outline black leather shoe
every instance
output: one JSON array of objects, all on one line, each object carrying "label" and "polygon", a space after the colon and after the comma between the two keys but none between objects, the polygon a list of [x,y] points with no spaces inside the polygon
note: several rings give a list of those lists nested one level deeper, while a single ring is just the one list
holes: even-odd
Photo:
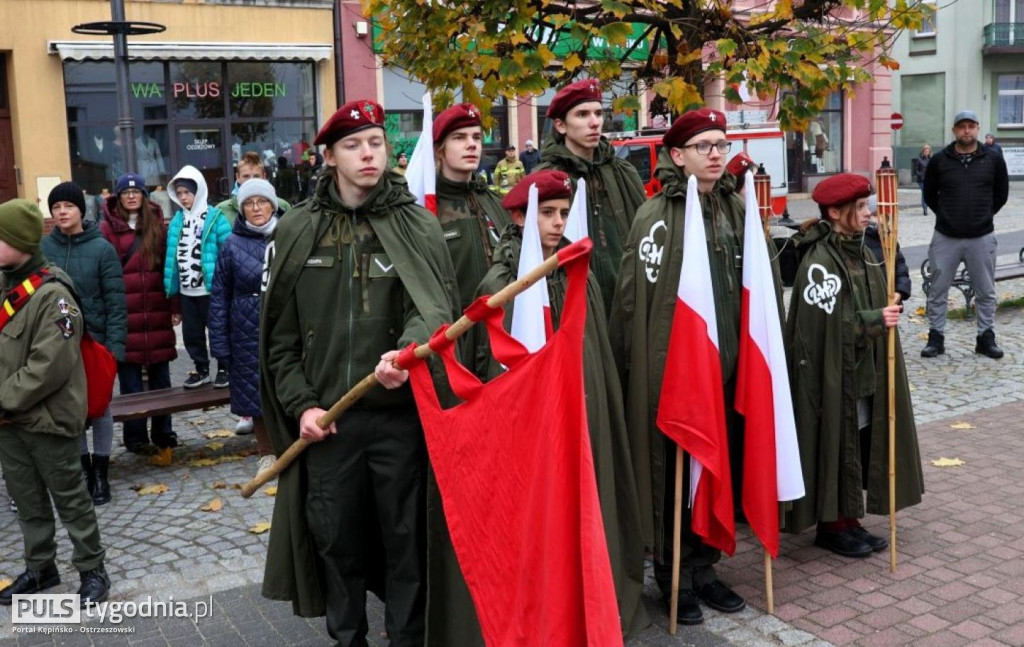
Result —
[{"label": "black leather shoe", "polygon": [[59,573],[55,564],[51,564],[38,572],[27,569],[10,585],[0,591],[0,605],[11,606],[13,594],[33,594],[53,587],[60,584]]},{"label": "black leather shoe", "polygon": [[[677,622],[682,625],[697,625],[703,623],[703,616],[698,601],[696,593],[691,589],[680,589],[678,593],[677,614]],[[666,608],[666,612],[670,613],[671,593],[663,593],[663,598]]]},{"label": "black leather shoe", "polygon": [[990,328],[977,336],[977,339],[975,352],[986,356],[993,359],[1000,359],[1004,356],[1004,352],[996,345],[994,331]]},{"label": "black leather shoe", "polygon": [[95,474],[95,485],[93,491],[91,492],[94,505],[96,506],[105,504],[111,501],[111,497],[108,477],[109,461],[109,456],[105,456],[93,455],[92,462]]},{"label": "black leather shoe", "polygon": [[110,580],[103,566],[101,565],[95,569],[80,573],[81,585],[77,592],[80,596],[81,607],[86,608],[89,604],[93,604],[105,601],[107,599],[110,585]]},{"label": "black leather shoe", "polygon": [[921,356],[927,358],[932,358],[938,355],[944,354],[944,334],[933,329],[930,329],[928,335],[928,341],[925,347],[921,352]]},{"label": "black leather shoe", "polygon": [[701,600],[711,608],[724,613],[735,613],[745,608],[745,601],[727,586],[718,579],[712,582],[698,587],[697,592]]},{"label": "black leather shoe", "polygon": [[848,529],[840,532],[817,532],[815,539],[815,545],[829,550],[841,556],[856,558],[863,558],[869,556],[874,552],[870,544],[856,537]]},{"label": "black leather shoe", "polygon": [[888,548],[889,542],[882,537],[871,534],[864,527],[858,526],[848,530],[854,537],[868,544],[874,552],[880,552]]}]

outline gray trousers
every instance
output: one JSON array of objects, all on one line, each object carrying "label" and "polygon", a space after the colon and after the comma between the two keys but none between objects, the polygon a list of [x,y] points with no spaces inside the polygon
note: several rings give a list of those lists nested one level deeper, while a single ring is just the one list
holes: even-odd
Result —
[{"label": "gray trousers", "polygon": [[996,234],[991,233],[975,238],[952,238],[935,231],[929,247],[928,258],[932,273],[932,280],[927,299],[930,328],[939,332],[944,332],[948,306],[948,292],[960,261],[965,263],[974,292],[977,318],[977,327],[979,334],[994,327],[994,317],[996,306],[996,297],[994,277],[997,248]]}]

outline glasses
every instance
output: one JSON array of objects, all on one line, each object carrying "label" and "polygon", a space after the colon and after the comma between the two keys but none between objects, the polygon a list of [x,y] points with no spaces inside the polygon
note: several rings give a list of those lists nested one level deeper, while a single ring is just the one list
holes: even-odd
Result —
[{"label": "glasses", "polygon": [[727,154],[731,150],[732,142],[728,141],[721,141],[716,143],[704,142],[700,142],[695,144],[685,145],[681,148],[695,148],[697,153],[701,155],[709,155],[713,147],[721,155]]},{"label": "glasses", "polygon": [[121,195],[127,197],[141,197],[143,194],[141,190],[133,189],[128,189],[121,192]]},{"label": "glasses", "polygon": [[246,200],[241,206],[245,209],[253,209],[258,208],[262,209],[273,204],[270,200],[263,198],[257,198],[255,199]]}]

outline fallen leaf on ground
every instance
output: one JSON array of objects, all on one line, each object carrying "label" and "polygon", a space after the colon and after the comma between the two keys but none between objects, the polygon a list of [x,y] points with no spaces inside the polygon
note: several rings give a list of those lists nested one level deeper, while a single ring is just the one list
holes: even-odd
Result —
[{"label": "fallen leaf on ground", "polygon": [[189,460],[188,465],[192,467],[200,467],[213,466],[219,464],[220,460],[216,459],[208,458],[201,458],[197,459]]},{"label": "fallen leaf on ground", "polygon": [[975,427],[970,423],[962,421],[957,421],[957,422],[949,426],[953,429],[960,430],[974,429]]},{"label": "fallen leaf on ground", "polygon": [[257,534],[262,534],[268,531],[271,527],[271,522],[260,522],[248,528],[250,533]]},{"label": "fallen leaf on ground", "polygon": [[220,511],[223,507],[223,500],[219,497],[215,497],[215,498],[200,508],[202,511],[215,512]]},{"label": "fallen leaf on ground", "polygon": [[934,466],[939,467],[950,467],[966,465],[964,464],[966,463],[958,458],[949,459],[951,458],[940,458],[940,459],[931,461]]},{"label": "fallen leaf on ground", "polygon": [[205,447],[210,450],[215,451],[222,449],[225,446],[224,443],[218,442],[211,442],[213,443],[208,443]]},{"label": "fallen leaf on ground", "polygon": [[927,332],[923,332],[918,335],[919,339],[927,341],[928,339],[928,334]]},{"label": "fallen leaf on ground", "polygon": [[192,425],[195,426],[199,426],[205,424],[207,421],[204,419],[193,419],[195,420],[191,420],[187,421]]},{"label": "fallen leaf on ground", "polygon": [[227,483],[223,482],[214,482],[212,485],[213,489],[224,489],[228,487]]},{"label": "fallen leaf on ground", "polygon": [[233,437],[235,434],[231,431],[224,429],[219,430],[205,433],[204,436],[208,439],[222,438],[226,438]]},{"label": "fallen leaf on ground", "polygon": [[8,586],[12,585],[12,580],[8,578],[3,578],[5,579],[0,580],[0,589],[5,588]]},{"label": "fallen leaf on ground", "polygon": [[926,313],[926,308],[922,306],[917,308],[914,312],[916,315],[920,316],[924,316]]},{"label": "fallen leaf on ground", "polygon": [[173,448],[168,447],[160,449],[159,453],[149,459],[148,464],[156,466],[170,466],[173,462]]},{"label": "fallen leaf on ground", "polygon": [[277,491],[277,487],[275,486],[271,486],[264,491],[266,495],[271,496],[276,496]]},{"label": "fallen leaf on ground", "polygon": [[139,496],[153,494],[158,495],[167,492],[169,488],[166,484],[153,484],[155,485],[142,486],[138,486],[135,488]]}]

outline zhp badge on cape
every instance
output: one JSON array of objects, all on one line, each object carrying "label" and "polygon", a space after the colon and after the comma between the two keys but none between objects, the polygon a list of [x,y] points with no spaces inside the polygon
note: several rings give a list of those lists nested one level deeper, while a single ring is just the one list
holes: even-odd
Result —
[{"label": "zhp badge on cape", "polygon": [[820,264],[814,263],[809,266],[807,273],[808,284],[803,292],[803,298],[810,305],[815,305],[821,308],[828,314],[832,314],[838,294],[842,286],[841,278],[837,275],[829,273],[825,267]]}]

